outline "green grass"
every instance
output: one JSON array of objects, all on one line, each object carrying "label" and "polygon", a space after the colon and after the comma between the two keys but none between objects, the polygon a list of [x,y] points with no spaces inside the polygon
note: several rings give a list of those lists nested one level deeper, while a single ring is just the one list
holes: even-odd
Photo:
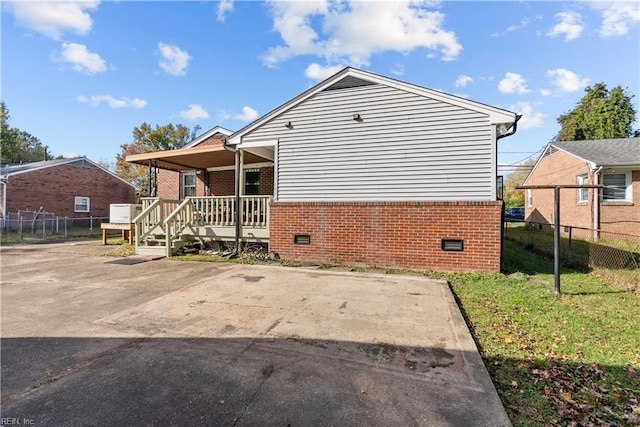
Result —
[{"label": "green grass", "polygon": [[515,426],[589,424],[631,425],[640,422],[640,374],[640,327],[640,297],[626,290],[611,285],[598,274],[562,270],[560,296],[553,294],[552,260],[530,252],[514,242],[505,241],[505,264],[510,274],[450,274],[448,279],[472,331],[487,367],[512,421]]}]

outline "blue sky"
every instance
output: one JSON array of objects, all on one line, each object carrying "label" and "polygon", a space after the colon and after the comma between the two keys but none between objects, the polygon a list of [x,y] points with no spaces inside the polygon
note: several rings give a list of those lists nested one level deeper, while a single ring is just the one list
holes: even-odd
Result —
[{"label": "blue sky", "polygon": [[170,1],[2,2],[1,98],[10,109],[11,125],[38,137],[54,155],[85,155],[96,161],[114,162],[121,144],[132,142],[132,129],[144,122],[155,124],[181,123],[193,129],[197,124],[203,132],[218,125],[235,131],[344,67],[351,66],[524,114],[516,134],[499,142],[499,164],[516,164],[540,150],[558,131],[557,117],[575,106],[588,86],[602,81],[610,87],[620,85],[633,95],[635,108],[640,113],[640,4],[636,1],[579,2],[501,1],[385,1],[313,1],[309,2],[205,1]]}]

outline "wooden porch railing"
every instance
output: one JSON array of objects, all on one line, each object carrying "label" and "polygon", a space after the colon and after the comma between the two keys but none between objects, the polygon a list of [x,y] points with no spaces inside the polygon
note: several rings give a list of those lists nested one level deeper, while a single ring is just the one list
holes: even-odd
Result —
[{"label": "wooden porch railing", "polygon": [[[142,199],[144,210],[134,221],[136,225],[136,251],[142,241],[149,236],[156,235],[164,235],[167,256],[171,256],[172,241],[185,233],[194,235],[198,235],[198,229],[207,228],[226,228],[228,233],[230,227],[235,226],[236,209],[237,209],[235,196],[209,196],[205,197],[188,197],[182,201],[158,199]],[[272,198],[271,196],[240,196],[240,210],[241,226],[247,228],[267,230],[269,223],[269,204]]]}]

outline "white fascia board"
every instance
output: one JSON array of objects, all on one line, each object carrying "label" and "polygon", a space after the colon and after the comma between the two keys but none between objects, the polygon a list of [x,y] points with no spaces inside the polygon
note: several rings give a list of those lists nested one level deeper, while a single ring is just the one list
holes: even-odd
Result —
[{"label": "white fascia board", "polygon": [[576,154],[561,148],[552,143],[548,144],[556,149],[556,150],[561,151],[576,158],[577,159],[589,164],[589,165],[591,169],[595,169],[598,165],[596,165],[594,161],[589,160],[577,155]]},{"label": "white fascia board", "polygon": [[199,136],[195,139],[183,147],[181,148],[190,148],[196,146],[216,133],[220,133],[228,137],[234,133],[226,128],[219,127],[221,126],[216,126]]},{"label": "white fascia board", "polygon": [[547,145],[544,149],[541,154],[536,161],[533,167],[523,182],[522,185],[527,185],[529,179],[534,173],[545,154],[549,148],[551,144],[547,144]]},{"label": "white fascia board", "polygon": [[257,141],[247,142],[243,142],[237,145],[236,148],[244,149],[248,148],[265,147],[275,147],[278,143],[278,139],[270,139],[272,140]]},{"label": "white fascia board", "polygon": [[[269,167],[271,167],[275,164],[272,162],[262,162],[258,163],[250,163],[244,164],[243,162],[243,169],[251,169]],[[226,166],[212,167],[205,169],[210,172],[212,171],[216,171],[235,170],[235,165],[230,165],[232,166]]]},{"label": "white fascia board", "polygon": [[370,81],[429,98],[488,115],[490,119],[490,124],[506,124],[515,122],[516,113],[463,98],[453,95],[431,89],[426,88],[409,83],[373,74],[359,70],[354,70],[348,74]]},{"label": "white fascia board", "polygon": [[231,146],[241,143],[242,137],[279,115],[292,108],[341,79],[348,76],[352,76],[375,83],[391,87],[461,107],[488,115],[491,124],[513,124],[516,119],[516,113],[430,89],[385,77],[357,69],[347,67],[273,110],[238,131],[229,137],[227,141]]}]

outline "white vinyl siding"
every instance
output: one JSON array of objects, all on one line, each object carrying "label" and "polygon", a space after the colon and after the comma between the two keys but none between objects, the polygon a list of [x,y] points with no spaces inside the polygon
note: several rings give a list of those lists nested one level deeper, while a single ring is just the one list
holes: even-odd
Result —
[{"label": "white vinyl siding", "polygon": [[[495,145],[492,141],[492,128],[487,115],[383,85],[372,85],[362,87],[320,92],[243,137],[243,143],[273,139],[278,139],[277,199],[284,201],[302,200],[317,201],[363,200],[495,200]],[[359,113],[363,121],[352,120],[354,113]],[[291,129],[283,125],[291,121]]]}]

